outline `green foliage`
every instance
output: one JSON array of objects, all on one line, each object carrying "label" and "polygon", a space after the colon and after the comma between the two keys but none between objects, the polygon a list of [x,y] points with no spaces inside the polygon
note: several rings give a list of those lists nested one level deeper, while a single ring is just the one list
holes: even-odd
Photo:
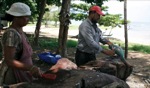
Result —
[{"label": "green foliage", "polygon": [[[18,2],[22,2],[28,5],[29,5],[30,8],[32,12],[31,19],[31,21],[36,21],[38,17],[39,12],[41,7],[41,0],[1,0],[0,5],[0,12],[1,14],[5,14],[5,13],[10,7],[13,3]],[[47,0],[47,4],[50,5],[55,5],[60,6],[61,5],[61,1],[60,3],[61,0]],[[47,11],[47,8],[45,8],[45,11]]]},{"label": "green foliage", "polygon": [[86,12],[87,10],[88,12],[88,8],[89,9],[91,5],[87,4],[81,4],[83,3],[79,4],[71,4],[71,8],[74,8],[72,9],[79,11],[77,10],[82,10]]},{"label": "green foliage", "polygon": [[47,0],[47,4],[49,5],[53,5],[60,6],[61,4],[61,0]]},{"label": "green foliage", "polygon": [[45,12],[44,17],[43,15],[43,20],[47,22],[48,21],[49,21],[51,17],[50,14],[51,16],[50,12]]},{"label": "green foliage", "polygon": [[102,25],[107,26],[111,26],[112,28],[117,27],[122,27],[120,26],[124,23],[123,22],[122,23],[123,19],[121,19],[121,14],[117,14],[113,15],[114,14],[109,14],[105,16],[103,16],[102,15],[101,20],[99,20],[99,24]]},{"label": "green foliage", "polygon": [[[88,4],[71,4],[71,8],[72,10],[77,12],[78,13],[73,12],[69,12],[71,13],[70,18],[70,19],[79,20],[77,21],[82,20],[83,20],[87,18],[89,9],[92,5]],[[106,6],[101,8],[103,9],[102,10],[107,12],[108,10],[107,11],[108,7]]]},{"label": "green foliage", "polygon": [[68,40],[67,43],[67,47],[73,47],[73,48],[77,46],[77,41],[72,40]]},{"label": "green foliage", "polygon": [[0,12],[1,14],[5,14],[5,13],[10,7],[13,3],[18,2],[22,2],[28,5],[29,5],[30,8],[32,12],[31,21],[35,21],[33,20],[35,19],[37,14],[36,11],[36,3],[32,0],[3,0],[2,4],[0,8]]},{"label": "green foliage", "polygon": [[[122,25],[124,21],[121,16],[123,15],[119,14],[116,14],[112,15],[114,14],[110,14],[106,11],[108,11],[108,7],[107,6],[103,6],[102,9],[102,10],[106,12],[106,15],[101,17],[101,20],[98,21],[99,25],[102,25],[108,27],[109,26],[113,28],[116,27],[121,27],[121,25]],[[72,4],[71,7],[73,10],[73,11],[77,11],[80,13],[71,13],[70,18],[78,21],[79,20],[83,20],[87,18],[89,8],[92,6],[88,4]]]},{"label": "green foliage", "polygon": [[[58,20],[59,22],[59,10],[60,12],[59,7],[53,6],[48,6],[49,10],[46,12],[45,13],[43,17],[43,20],[45,24],[48,24],[48,22],[53,21],[56,23],[54,25],[56,28],[57,24]],[[54,8],[58,8],[58,10],[53,11],[52,9]]]},{"label": "green foliage", "polygon": [[88,16],[86,15],[81,13],[77,14],[72,13],[70,16],[70,18],[75,20],[78,21],[83,20]]},{"label": "green foliage", "polygon": [[[87,16],[88,15],[87,12],[90,7],[90,5],[84,4],[71,4],[71,9],[74,11],[69,13],[71,13],[70,18],[71,19],[73,19],[77,21],[82,20],[84,20]],[[75,11],[79,13],[77,13],[73,12]]]},{"label": "green foliage", "polygon": [[[56,49],[58,46],[58,39],[56,38],[49,38],[45,39],[44,37],[44,39],[40,38],[39,42],[39,46],[42,48],[51,49]],[[143,52],[141,53],[146,53],[150,54],[150,46],[146,45],[144,45],[133,43],[129,43],[129,48],[128,49],[132,51]],[[68,40],[67,43],[67,47],[70,48],[76,48],[77,42],[77,41],[72,40]],[[124,42],[123,42],[119,40],[113,40],[111,39],[109,40],[115,44],[119,45],[120,46],[124,49]],[[107,46],[101,46],[105,49],[106,49],[109,47]]]},{"label": "green foliage", "polygon": [[[39,39],[39,46],[43,48],[52,49],[56,49],[58,46],[58,39],[56,38],[52,38],[42,39],[43,38]],[[76,47],[77,43],[77,41],[69,40],[67,42],[67,46],[68,48],[72,47]]]},{"label": "green foliage", "polygon": [[146,45],[133,45],[129,47],[129,50],[137,51],[146,53],[150,53],[150,46]]},{"label": "green foliage", "polygon": [[94,4],[101,6],[102,6],[102,5],[104,1],[109,1],[107,0],[86,0],[84,1],[93,5]]},{"label": "green foliage", "polygon": [[[135,51],[145,53],[150,54],[150,46],[146,45],[143,45],[135,43],[129,43],[128,46],[128,50],[133,51]],[[121,46],[124,50],[125,46],[124,42],[123,42],[119,40],[110,40],[115,44],[116,44],[120,46]]]},{"label": "green foliage", "polygon": [[59,21],[59,12],[57,11],[53,11],[50,15],[50,19],[51,21],[55,21],[55,22]]},{"label": "green foliage", "polygon": [[[12,3],[17,2],[22,2],[28,4],[31,9],[32,13],[31,20],[32,22],[37,20],[41,5],[41,0],[1,0],[0,13],[2,14],[6,13],[4,12],[9,9],[12,4]],[[93,5],[97,5],[102,6],[103,2],[106,1],[110,1],[108,0],[85,0],[86,3],[90,3],[88,4],[72,4],[71,7],[72,8],[75,10],[80,11],[82,12],[78,14],[74,14],[76,13],[71,14],[70,18],[73,19],[78,20],[82,20],[86,18],[88,14],[89,13],[87,13],[90,6]],[[58,12],[55,12],[51,13],[52,15],[56,15],[51,17],[53,19],[49,19],[50,17],[46,15],[49,15],[45,12],[46,16],[45,16],[44,20],[51,20],[56,21],[60,20],[58,18]],[[60,6],[61,4],[61,0],[47,0],[47,5],[53,5]],[[109,7],[102,7],[102,10],[107,12],[107,8]],[[107,22],[103,23],[102,22],[99,24],[104,24],[108,25],[108,23]],[[45,8],[45,11],[50,11],[48,9],[48,8]],[[105,21],[107,21],[106,19]],[[114,26],[113,24],[112,26]],[[116,26],[116,23],[115,24]]]},{"label": "green foliage", "polygon": [[58,47],[58,39],[54,38],[48,38],[46,39],[39,39],[39,46],[43,48],[52,49],[54,49]]}]

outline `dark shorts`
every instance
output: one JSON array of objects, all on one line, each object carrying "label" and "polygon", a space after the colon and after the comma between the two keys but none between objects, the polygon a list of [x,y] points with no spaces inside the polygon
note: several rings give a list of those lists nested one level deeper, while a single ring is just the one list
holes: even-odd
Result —
[{"label": "dark shorts", "polygon": [[80,66],[85,64],[90,61],[95,60],[96,60],[96,56],[93,52],[92,54],[80,51],[79,49],[76,50],[75,59],[77,66]]}]

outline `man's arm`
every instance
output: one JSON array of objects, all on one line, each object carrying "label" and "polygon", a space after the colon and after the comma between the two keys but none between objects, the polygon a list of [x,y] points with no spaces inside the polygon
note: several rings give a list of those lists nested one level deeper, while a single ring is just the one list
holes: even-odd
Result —
[{"label": "man's arm", "polygon": [[[109,47],[113,45],[113,43],[108,40],[109,39],[103,38],[102,35],[100,38],[100,42],[103,44],[107,44]],[[107,55],[111,56],[115,55],[115,54],[114,50],[106,49],[108,50],[104,49],[106,50],[103,49],[101,52]]]}]

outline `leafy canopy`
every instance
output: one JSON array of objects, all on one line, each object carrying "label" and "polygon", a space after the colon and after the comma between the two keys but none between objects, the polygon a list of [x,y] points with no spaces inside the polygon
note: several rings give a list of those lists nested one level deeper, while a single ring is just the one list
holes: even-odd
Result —
[{"label": "leafy canopy", "polygon": [[[98,23],[99,23],[99,25],[107,26],[111,26],[113,28],[114,27],[118,27],[116,26],[120,27],[121,27],[121,26],[123,23],[122,15],[120,14],[109,14],[108,12],[108,8],[109,7],[105,6],[100,7],[103,9],[101,10],[105,12],[105,16],[102,16]],[[74,20],[79,21],[86,19],[88,15],[88,12],[89,8],[93,5],[87,4],[73,4],[72,3],[71,8],[73,11],[71,11],[71,13],[70,18]]]}]

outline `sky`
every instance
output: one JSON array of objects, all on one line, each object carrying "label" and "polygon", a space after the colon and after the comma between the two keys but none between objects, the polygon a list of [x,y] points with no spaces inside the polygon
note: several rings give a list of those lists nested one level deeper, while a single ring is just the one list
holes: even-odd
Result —
[{"label": "sky", "polygon": [[[150,0],[127,0],[127,20],[130,20],[132,22],[150,22]],[[104,6],[108,6],[109,7],[108,12],[112,14],[124,14],[124,2],[120,2],[115,0],[110,0],[109,2],[105,2],[104,5]]]}]

